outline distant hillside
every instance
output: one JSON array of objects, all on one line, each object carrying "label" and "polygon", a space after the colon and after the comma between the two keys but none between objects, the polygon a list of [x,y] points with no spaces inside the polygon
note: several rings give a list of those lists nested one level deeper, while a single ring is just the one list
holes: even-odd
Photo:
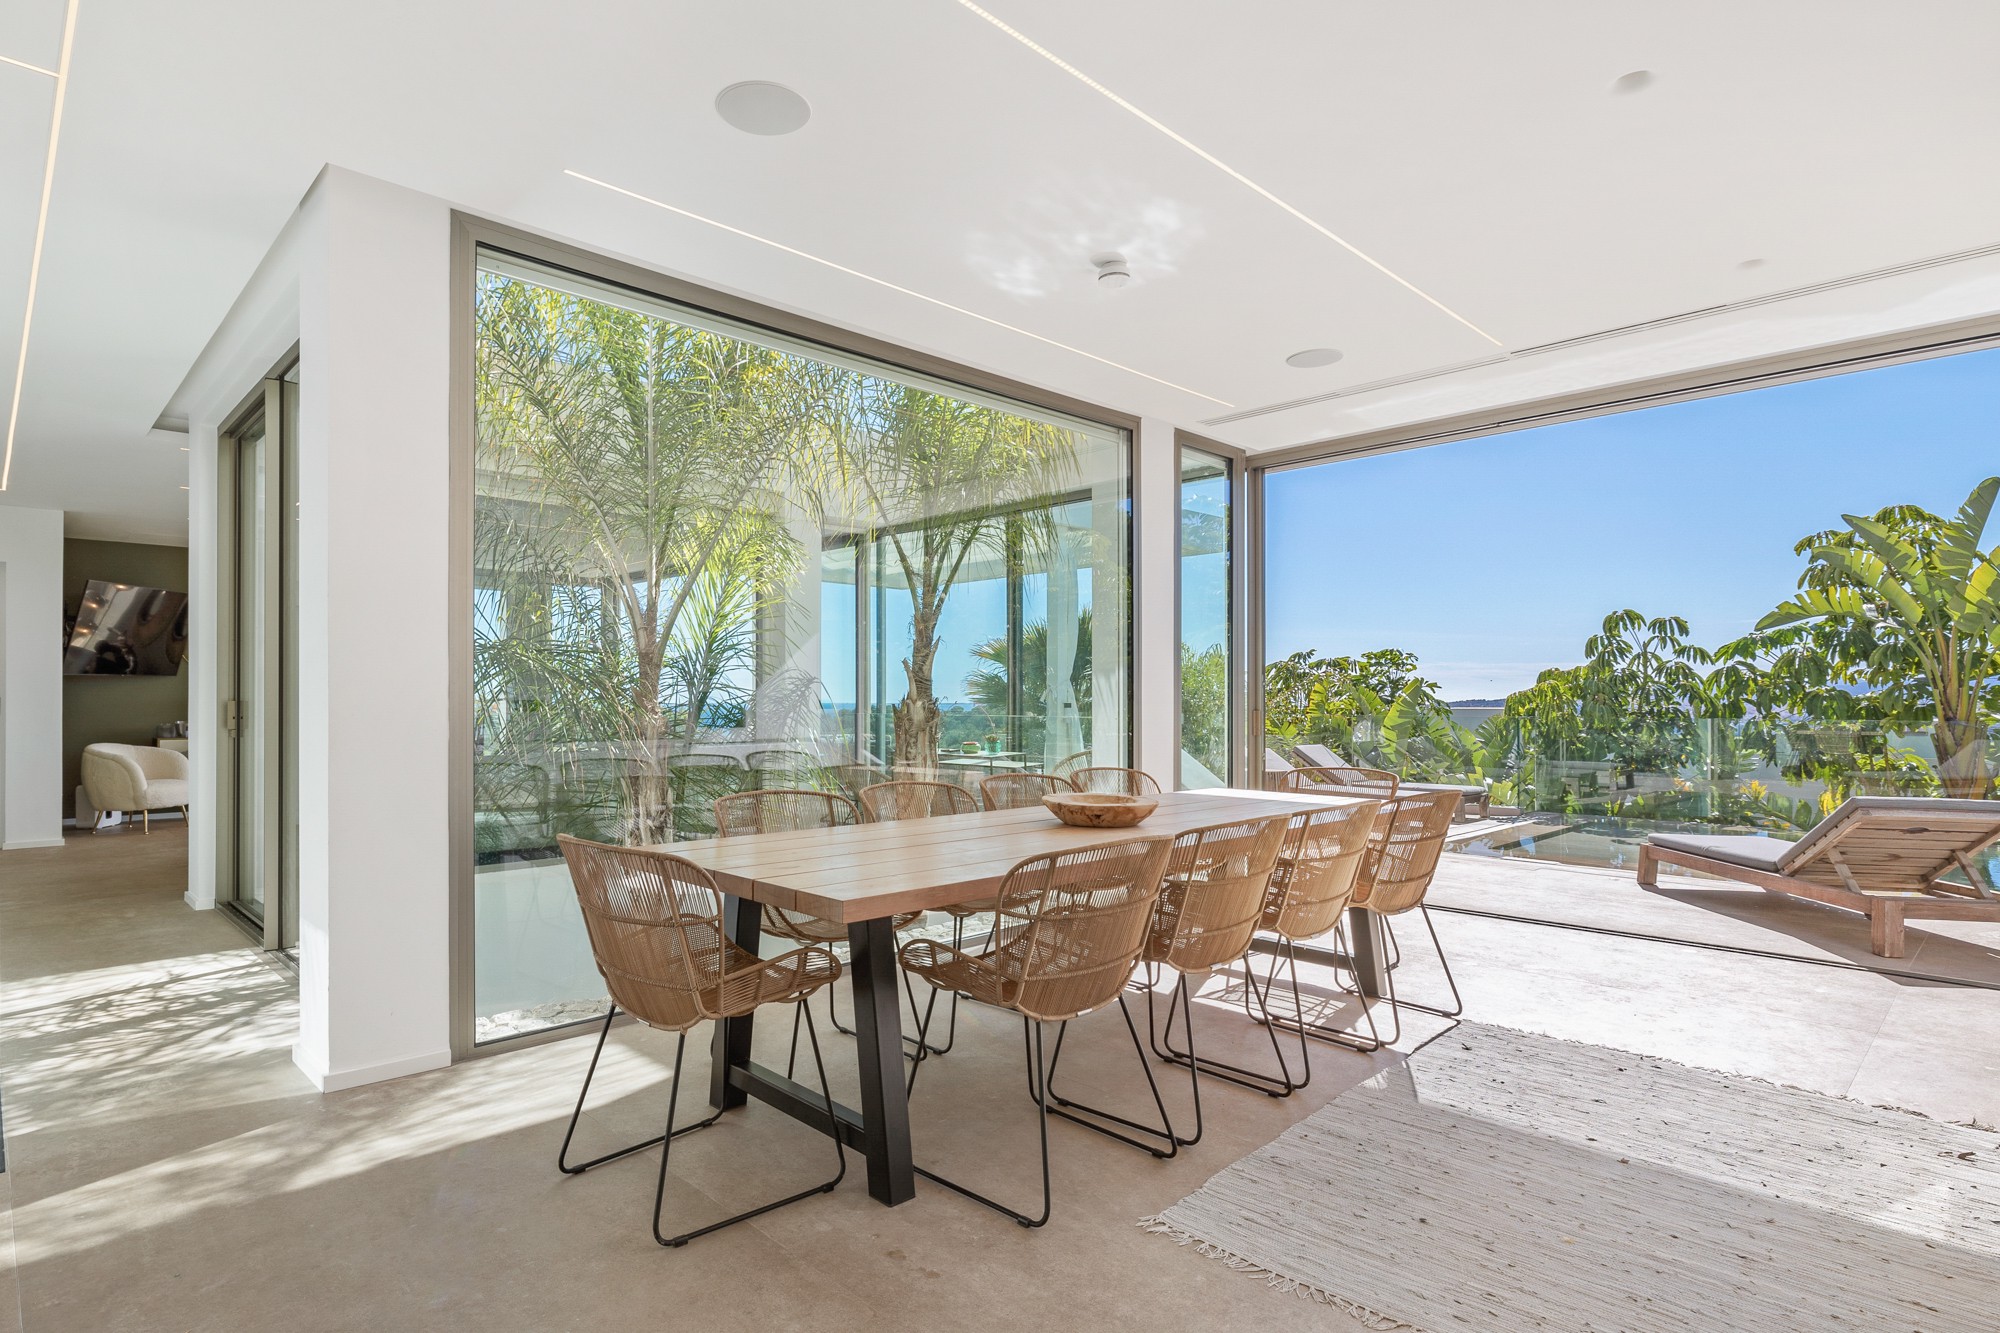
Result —
[{"label": "distant hillside", "polygon": [[1449,708],[1500,708],[1505,706],[1505,698],[1478,698],[1448,701],[1445,705]]}]

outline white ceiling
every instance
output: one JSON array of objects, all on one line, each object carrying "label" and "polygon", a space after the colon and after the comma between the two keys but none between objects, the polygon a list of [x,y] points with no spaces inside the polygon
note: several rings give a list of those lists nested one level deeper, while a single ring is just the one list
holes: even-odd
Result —
[{"label": "white ceiling", "polygon": [[[9,503],[66,508],[74,534],[184,540],[185,454],[152,425],[322,165],[329,162],[854,329],[1260,450],[1854,336],[2000,310],[2000,258],[1990,257],[1550,352],[1528,348],[2000,243],[2000,96],[1989,73],[2000,50],[2000,6],[1792,0],[1637,7],[1568,0],[1410,5],[1243,0],[1222,11],[1180,0],[983,0],[1004,21],[1496,338],[1497,345],[954,0],[778,0],[747,6],[635,0],[559,9],[513,0],[275,6],[250,0],[82,0]],[[52,88],[47,76],[0,63],[0,405],[11,381]],[[812,122],[788,138],[748,137],[715,117],[714,93],[743,78],[782,81],[812,102]],[[1061,348],[578,181],[569,168],[1066,345]],[[0,12],[0,56],[54,66],[64,0],[14,0]],[[1107,249],[1128,255],[1136,280],[1119,292],[1096,288],[1088,256]],[[1335,366],[1294,371],[1284,356],[1318,345],[1344,349]],[[1643,68],[1656,76],[1641,93],[1613,93],[1614,79]]]}]

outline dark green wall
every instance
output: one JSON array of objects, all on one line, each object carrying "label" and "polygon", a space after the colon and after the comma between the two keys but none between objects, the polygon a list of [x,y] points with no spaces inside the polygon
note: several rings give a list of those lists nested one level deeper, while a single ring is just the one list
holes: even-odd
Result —
[{"label": "dark green wall", "polygon": [[[73,797],[79,778],[81,752],[86,745],[100,741],[151,745],[157,725],[187,719],[188,673],[184,662],[179,676],[118,677],[65,676],[63,683],[63,785],[60,803],[66,817],[73,812]],[[76,614],[86,581],[96,579],[182,591],[188,591],[188,551],[183,547],[77,540],[65,540],[63,586],[66,616]]]}]

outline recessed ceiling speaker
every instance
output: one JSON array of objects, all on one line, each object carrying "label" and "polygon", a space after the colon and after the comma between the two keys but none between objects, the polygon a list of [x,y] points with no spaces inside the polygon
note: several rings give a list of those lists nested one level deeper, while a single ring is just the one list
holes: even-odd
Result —
[{"label": "recessed ceiling speaker", "polygon": [[1343,354],[1340,350],[1332,348],[1312,348],[1293,353],[1285,358],[1286,364],[1294,368],[1316,368],[1330,365],[1342,359]]},{"label": "recessed ceiling speaker", "polygon": [[1096,270],[1096,281],[1100,286],[1114,289],[1123,287],[1130,282],[1132,276],[1127,262],[1123,256],[1115,253],[1106,253],[1092,257],[1092,263]]},{"label": "recessed ceiling speaker", "polygon": [[715,98],[715,110],[725,122],[744,132],[764,136],[778,136],[792,133],[804,127],[812,111],[804,98],[786,86],[766,81],[744,81],[725,87]]}]

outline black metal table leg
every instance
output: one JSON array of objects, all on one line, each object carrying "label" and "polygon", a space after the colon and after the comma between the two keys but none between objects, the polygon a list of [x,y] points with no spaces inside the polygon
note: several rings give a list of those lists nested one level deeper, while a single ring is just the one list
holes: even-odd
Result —
[{"label": "black metal table leg", "polygon": [[1351,951],[1351,965],[1362,994],[1369,998],[1381,998],[1387,983],[1386,955],[1382,942],[1382,927],[1379,918],[1367,908],[1357,906],[1349,909],[1349,938]]},{"label": "black metal table leg", "polygon": [[[717,1021],[713,1038],[710,1104],[720,1111],[746,1104],[747,1093],[730,1078],[731,1067],[744,1067],[749,1064],[753,1031],[753,1016]],[[761,909],[758,904],[726,894],[723,909],[724,928],[736,944],[754,955],[759,950]]]},{"label": "black metal table leg", "polygon": [[895,935],[891,919],[883,918],[849,925],[865,1157],[868,1168],[869,1194],[878,1201],[893,1206],[913,1198],[915,1186],[906,1090],[903,1074],[903,1048]]}]

